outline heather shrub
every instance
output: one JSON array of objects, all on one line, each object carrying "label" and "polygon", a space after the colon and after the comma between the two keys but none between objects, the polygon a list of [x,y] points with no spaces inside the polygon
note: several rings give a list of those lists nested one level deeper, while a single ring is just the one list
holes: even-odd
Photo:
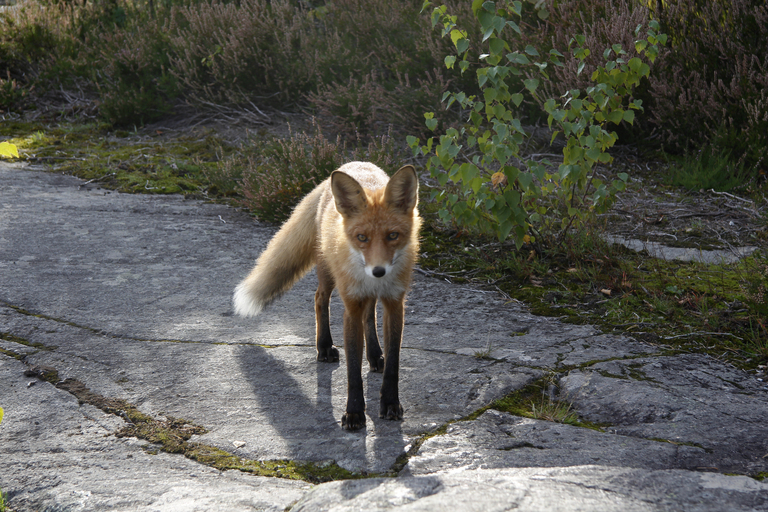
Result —
[{"label": "heather shrub", "polygon": [[314,107],[316,115],[323,120],[323,125],[329,128],[333,132],[349,138],[357,136],[367,137],[375,133],[381,126],[394,122],[396,113],[392,106],[395,99],[395,94],[388,90],[379,80],[376,73],[372,72],[360,80],[351,76],[347,84],[341,84],[336,82],[320,85],[317,93],[310,92],[307,98]]},{"label": "heather shrub", "polygon": [[162,26],[150,19],[145,19],[142,31],[118,28],[112,32],[104,31],[100,33],[98,42],[89,40],[86,45],[92,52],[88,60],[96,64],[91,76],[98,89],[100,97],[100,115],[111,123],[118,126],[140,125],[160,119],[172,111],[173,102],[180,92],[175,78],[169,71],[169,58],[170,44]]},{"label": "heather shrub", "polygon": [[[456,122],[456,110],[449,112],[441,101],[443,95],[454,82],[469,88],[473,85],[458,73],[445,69],[442,63],[449,44],[432,31],[428,20],[419,14],[420,2],[391,2],[379,0],[343,0],[327,4],[323,20],[332,26],[343,48],[355,48],[354,52],[347,51],[336,65],[331,65],[316,89],[306,95],[311,109],[327,130],[348,137],[367,137],[384,134],[392,125],[400,133],[424,133],[422,111],[435,111],[440,122],[450,125]],[[455,9],[460,12],[470,12],[467,2],[454,2]]]},{"label": "heather shrub", "polygon": [[34,3],[25,6],[17,11],[0,13],[0,110],[11,110],[20,109],[31,91],[44,85],[39,78],[43,75],[49,75],[48,71],[52,68],[61,52],[63,37],[60,22],[56,24],[50,11],[41,8]]},{"label": "heather shrub", "polygon": [[244,0],[240,2],[198,2],[172,9],[168,30],[174,52],[172,58],[172,74],[183,88],[186,97],[195,103],[244,104],[252,103],[282,105],[297,101],[315,78],[326,57],[325,52],[339,51],[332,43],[316,47],[310,43],[317,28],[308,12],[287,0]]},{"label": "heather shrub", "polygon": [[243,197],[240,203],[262,220],[279,223],[287,219],[300,199],[314,188],[345,162],[358,160],[371,161],[390,174],[402,165],[392,137],[388,135],[373,138],[366,146],[360,142],[353,148],[349,148],[344,140],[339,136],[333,141],[327,139],[318,125],[313,123],[313,134],[307,133],[292,134],[287,138],[255,139],[241,149],[237,155],[220,163],[215,177],[210,175],[219,190],[231,189],[233,181],[237,183],[234,189]]},{"label": "heather shrub", "polygon": [[288,218],[297,202],[326,178],[340,165],[342,156],[337,150],[337,145],[326,140],[319,134],[314,136],[299,134],[284,140],[276,139],[258,144],[256,155],[249,156],[246,163],[248,169],[243,172],[242,186],[243,202],[259,219],[271,222],[281,222]]},{"label": "heather shrub", "polygon": [[717,150],[732,150],[734,157],[742,157],[752,169],[765,164],[764,149],[768,144],[768,5],[762,0],[681,0],[665,5],[659,16],[672,41],[671,51],[661,56],[658,73],[650,78],[650,90],[654,100],[651,111],[651,121],[666,148],[684,152],[710,143]]}]

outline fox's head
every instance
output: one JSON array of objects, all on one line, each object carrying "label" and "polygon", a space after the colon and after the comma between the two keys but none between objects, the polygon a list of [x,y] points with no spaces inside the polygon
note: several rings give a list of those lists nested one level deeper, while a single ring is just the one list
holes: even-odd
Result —
[{"label": "fox's head", "polygon": [[353,250],[360,255],[367,276],[377,278],[383,277],[392,271],[403,251],[411,243],[414,247],[418,242],[418,214],[415,209],[418,201],[418,179],[414,167],[409,165],[401,168],[393,175],[385,187],[373,190],[363,188],[355,179],[339,170],[331,174],[331,186],[337,209],[343,219],[345,233]]}]

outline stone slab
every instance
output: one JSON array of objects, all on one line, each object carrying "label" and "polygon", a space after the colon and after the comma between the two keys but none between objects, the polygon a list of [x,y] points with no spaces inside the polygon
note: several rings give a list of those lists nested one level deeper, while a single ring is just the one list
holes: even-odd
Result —
[{"label": "stone slab", "polygon": [[0,356],[0,397],[5,413],[0,429],[0,485],[14,511],[64,510],[91,511],[114,510],[201,511],[281,511],[301,497],[311,487],[307,483],[281,479],[256,477],[233,471],[221,472],[179,456],[145,450],[148,443],[132,438],[115,438],[112,434],[124,425],[123,420],[89,405],[79,405],[76,398],[46,382],[23,376],[26,365],[11,358]]},{"label": "stone slab", "polygon": [[411,512],[445,510],[475,512],[499,512],[513,510],[523,512],[652,512],[664,511],[691,512],[756,512],[768,508],[768,485],[743,477],[675,470],[647,470],[598,466],[575,466],[564,468],[481,469],[470,471],[455,470],[431,475],[328,483],[313,489],[292,508],[292,512],[406,511]]}]

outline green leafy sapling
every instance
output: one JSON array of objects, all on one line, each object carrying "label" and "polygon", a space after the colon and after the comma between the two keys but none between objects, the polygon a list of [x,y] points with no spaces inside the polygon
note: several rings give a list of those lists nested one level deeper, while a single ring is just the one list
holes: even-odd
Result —
[{"label": "green leafy sapling", "polygon": [[[595,85],[583,91],[569,90],[559,99],[540,100],[538,93],[542,80],[549,80],[548,66],[562,66],[563,54],[552,48],[544,58],[533,45],[513,50],[516,35],[522,35],[523,2],[513,1],[498,7],[496,2],[475,0],[472,7],[483,33],[478,44],[482,51],[477,62],[470,62],[470,35],[458,26],[456,16],[450,15],[444,5],[434,8],[431,18],[434,27],[439,27],[444,37],[449,35],[458,54],[445,57],[447,68],[458,66],[462,74],[474,67],[482,97],[449,91],[442,99],[449,107],[457,103],[468,117],[462,128],[450,128],[436,139],[431,136],[423,146],[418,138],[409,136],[408,142],[414,153],[428,156],[427,167],[441,187],[432,194],[442,204],[438,214],[443,220],[494,234],[501,240],[511,237],[519,248],[544,230],[558,231],[560,236],[570,228],[584,222],[592,212],[601,212],[610,206],[616,192],[623,189],[628,176],[623,172],[612,183],[604,183],[594,176],[593,168],[597,163],[608,164],[613,160],[607,151],[618,141],[616,133],[608,129],[609,124],[634,123],[635,111],[642,109],[640,100],[632,100],[631,92],[651,70],[644,58],[652,64],[667,36],[658,33],[658,22],[651,21],[645,38],[641,37],[642,26],[637,27],[635,49],[639,57],[629,58],[620,45],[612,45],[603,55],[607,62],[591,75]],[[562,164],[556,169],[548,160],[538,161],[521,156],[521,146],[528,136],[517,113],[527,96],[543,104],[550,127],[555,126],[552,141],[561,132],[566,140]],[[584,36],[576,36],[571,40],[570,51],[579,62],[578,71],[582,72],[591,51],[584,47]],[[426,126],[434,131],[438,124],[433,113],[425,113]],[[562,204],[561,217],[553,221],[549,204]]]}]

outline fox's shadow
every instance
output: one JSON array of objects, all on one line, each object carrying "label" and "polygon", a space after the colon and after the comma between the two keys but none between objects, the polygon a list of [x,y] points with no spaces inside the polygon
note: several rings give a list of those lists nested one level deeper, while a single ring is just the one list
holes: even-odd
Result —
[{"label": "fox's shadow", "polygon": [[[366,384],[367,421],[366,428],[353,432],[341,429],[341,418],[346,402],[346,368],[342,347],[339,363],[316,362],[316,348],[305,346],[291,346],[268,348],[255,345],[242,346],[239,360],[242,374],[247,380],[259,405],[257,421],[267,421],[280,438],[279,443],[286,452],[269,458],[287,458],[295,460],[323,461],[334,460],[345,468],[366,471],[388,469],[406,444],[398,421],[383,420],[378,418],[379,394],[382,378],[381,374],[368,371],[367,363],[364,364],[364,380]],[[259,454],[267,451],[259,447]],[[255,439],[256,446],[263,440]]]}]

